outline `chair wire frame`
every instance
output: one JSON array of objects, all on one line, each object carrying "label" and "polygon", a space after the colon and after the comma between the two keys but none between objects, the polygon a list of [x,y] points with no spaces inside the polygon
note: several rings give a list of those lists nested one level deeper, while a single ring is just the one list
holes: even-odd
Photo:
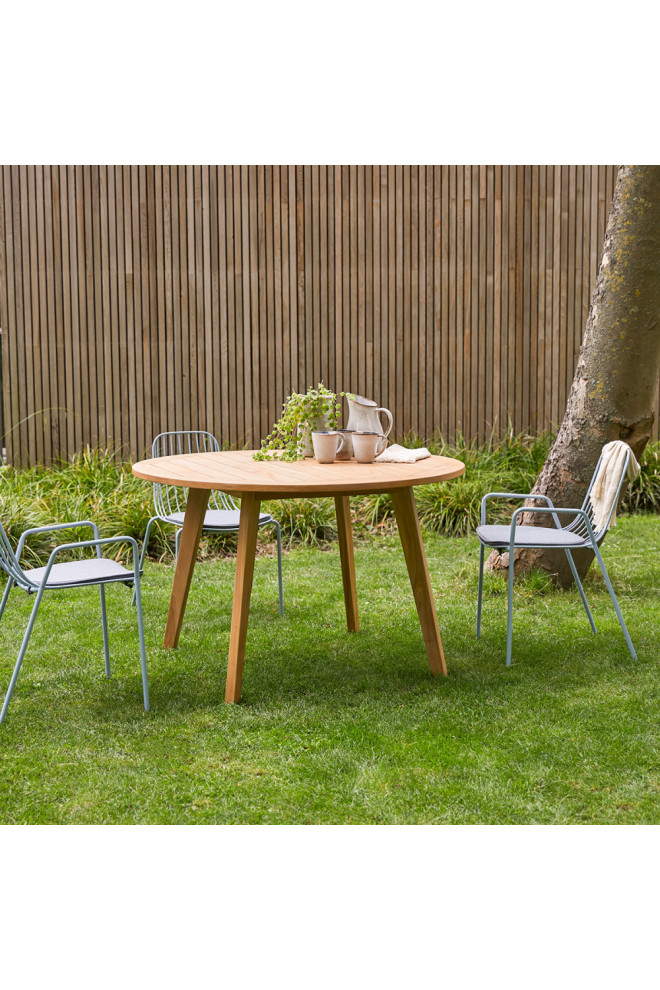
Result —
[{"label": "chair wire frame", "polygon": [[[152,458],[182,454],[220,452],[220,446],[216,438],[206,431],[173,431],[158,435],[152,443]],[[162,522],[175,514],[185,513],[189,489],[178,486],[153,483],[154,508]],[[239,511],[238,506],[228,493],[211,489],[209,496],[208,510]]]},{"label": "chair wire frame", "polygon": [[[577,549],[592,549],[599,565],[629,651],[633,659],[637,657],[599,548],[618,504],[628,467],[631,452],[627,452],[623,463],[616,493],[608,517],[600,529],[594,530],[595,511],[591,495],[602,461],[601,453],[580,509],[555,507],[547,495],[491,492],[482,497],[481,510],[481,526],[485,526],[487,501],[494,498],[521,499],[544,502],[545,506],[524,506],[515,510],[512,517],[509,540],[505,542],[483,541],[477,528],[477,535],[480,541],[480,555],[476,636],[480,638],[483,590],[484,548],[509,551],[507,639],[506,666],[511,665],[512,641],[512,617],[514,570],[512,563],[515,549],[543,549],[564,550],[593,633],[597,631],[571,552]],[[556,528],[572,537],[569,543],[553,542],[549,547],[547,543],[515,543],[515,533],[518,517],[526,513],[551,515]],[[561,525],[559,516],[574,516],[566,526]]]},{"label": "chair wire frame", "polygon": [[[6,572],[7,579],[0,606],[0,621],[4,613],[11,590],[17,586],[29,595],[37,594],[0,713],[0,724],[4,722],[44,593],[48,591],[95,586],[99,586],[106,678],[111,676],[105,585],[113,583],[133,584],[137,611],[144,708],[149,712],[150,706],[140,583],[139,554],[137,542],[130,536],[116,536],[101,539],[97,525],[89,520],[85,520],[28,529],[21,536],[15,553],[0,522],[0,568]],[[102,561],[102,546],[127,542],[132,548],[133,567],[132,572],[118,565],[109,573],[90,573],[89,565],[95,559],[88,557],[71,563],[72,572],[79,571],[81,578],[49,581],[59,553],[79,549],[96,549],[96,560]],[[45,567],[37,569],[37,577],[32,579],[30,570],[24,571],[19,561],[28,535],[84,528],[92,529],[94,539],[64,543],[54,548]]]},{"label": "chair wire frame", "polygon": [[[177,559],[183,523],[177,516],[185,515],[189,489],[181,486],[153,483],[153,500],[155,515],[148,521],[140,559],[140,569],[144,566],[151,527],[157,521],[177,526],[175,540],[175,559]],[[152,443],[151,458],[188,454],[220,452],[221,448],[216,438],[208,431],[199,430],[195,431],[170,431],[159,434]],[[210,493],[206,513],[220,511],[235,513],[237,517],[225,524],[205,522],[203,532],[237,532],[239,528],[240,509],[229,493],[214,489]],[[283,587],[281,526],[271,515],[261,513],[258,526],[273,526],[276,531],[278,554],[278,574],[279,614],[283,616]]]}]

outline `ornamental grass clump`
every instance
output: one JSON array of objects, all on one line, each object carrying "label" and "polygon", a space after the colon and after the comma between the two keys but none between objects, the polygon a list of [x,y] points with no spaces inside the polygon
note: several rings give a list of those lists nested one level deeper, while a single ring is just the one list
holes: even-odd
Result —
[{"label": "ornamental grass clump", "polygon": [[274,460],[293,461],[302,459],[305,454],[312,430],[320,428],[336,429],[340,412],[340,404],[335,393],[319,383],[316,388],[309,387],[304,394],[293,392],[285,401],[280,419],[275,423],[271,432],[262,442],[260,449],[253,456],[255,460]]},{"label": "ornamental grass clump", "polygon": [[[21,470],[6,465],[0,474],[0,518],[13,547],[24,530],[54,523],[92,518],[98,525],[102,536],[129,535],[141,542],[153,511],[152,486],[132,475],[131,464],[117,459],[117,450],[86,447],[68,461]],[[465,476],[440,484],[415,487],[415,495],[423,528],[448,536],[465,536],[479,524],[481,498],[488,491],[530,492],[553,440],[549,433],[534,437],[509,431],[503,438],[492,437],[484,443],[468,442],[459,437],[450,444],[439,433],[425,441],[412,436],[404,438],[406,446],[427,446],[432,452],[454,457],[466,463]],[[280,499],[263,505],[281,524],[283,538],[289,546],[327,546],[336,540],[335,512],[332,498]],[[641,475],[627,490],[621,505],[621,513],[660,512],[660,442],[649,443],[640,459]],[[371,535],[395,529],[392,501],[387,493],[351,496],[355,540],[369,539]],[[147,553],[152,561],[172,561],[174,554],[175,527],[154,524]],[[30,536],[22,558],[27,567],[45,565],[52,547],[63,541],[59,533]],[[203,534],[199,549],[200,559],[219,559],[236,552],[236,534]],[[301,438],[296,429],[290,453],[277,445],[257,457],[293,460],[303,456],[299,446]],[[488,521],[506,523],[517,503],[499,499],[488,506]],[[320,400],[334,402],[328,417],[333,426],[339,413],[332,393],[322,387],[309,391],[317,394],[314,409],[318,412]],[[111,550],[124,564],[129,562],[130,549],[122,545]],[[260,542],[273,541],[274,535],[267,529],[260,531]]]},{"label": "ornamental grass clump", "polygon": [[628,487],[622,500],[621,512],[631,514],[645,512],[655,513],[660,512],[660,442],[649,442],[645,448],[639,460],[640,466],[640,474]]}]

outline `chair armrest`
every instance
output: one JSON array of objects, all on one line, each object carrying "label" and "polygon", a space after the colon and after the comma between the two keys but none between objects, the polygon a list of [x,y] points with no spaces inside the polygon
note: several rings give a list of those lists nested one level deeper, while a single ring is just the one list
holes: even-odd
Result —
[{"label": "chair armrest", "polygon": [[139,575],[139,556],[138,545],[134,538],[127,536],[117,536],[91,540],[73,542],[57,546],[51,553],[42,578],[41,586],[45,586],[52,568],[58,555],[62,552],[67,550],[91,547],[96,547],[98,552],[96,556],[101,557],[100,550],[101,546],[120,543],[128,543],[132,546],[133,552],[133,562],[134,578],[137,579]]},{"label": "chair armrest", "polygon": [[524,513],[543,513],[552,515],[557,528],[562,529],[557,517],[560,515],[569,515],[575,518],[580,517],[584,519],[591,542],[596,546],[595,536],[588,516],[585,510],[572,508],[559,508],[555,507],[549,508],[538,506],[534,507],[522,507],[514,511],[511,522],[511,530],[510,547],[513,548],[515,535],[515,530],[518,516]]},{"label": "chair armrest", "polygon": [[20,537],[16,553],[17,560],[19,560],[23,551],[26,539],[28,536],[41,533],[52,532],[69,529],[89,527],[93,530],[95,538],[99,539],[99,531],[97,526],[94,522],[87,520],[73,522],[54,524],[41,527],[31,528],[25,531]]},{"label": "chair armrest", "polygon": [[517,499],[538,499],[546,502],[548,506],[554,506],[549,497],[544,495],[536,495],[517,493],[490,492],[483,497],[481,503],[481,525],[484,525],[486,521],[486,504],[489,499],[499,498],[508,500]]}]

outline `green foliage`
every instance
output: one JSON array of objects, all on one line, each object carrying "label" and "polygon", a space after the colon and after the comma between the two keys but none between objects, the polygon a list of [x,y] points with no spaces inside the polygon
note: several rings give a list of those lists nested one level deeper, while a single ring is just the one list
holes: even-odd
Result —
[{"label": "green foliage", "polygon": [[293,393],[285,401],[280,419],[275,423],[271,432],[261,444],[261,448],[253,455],[255,460],[274,460],[295,461],[303,458],[306,438],[311,430],[318,428],[320,422],[326,423],[328,428],[336,428],[341,407],[335,394],[320,383],[314,388],[310,386],[304,394]]},{"label": "green foliage", "polygon": [[621,504],[621,511],[625,513],[660,512],[660,442],[648,443],[642,454],[640,461],[641,472],[637,479],[628,487]]},{"label": "green foliage", "polygon": [[381,529],[394,520],[394,511],[391,496],[385,493],[352,497],[351,501],[352,515],[357,524],[371,530]]},{"label": "green foliage", "polygon": [[415,493],[420,521],[425,528],[450,536],[465,536],[478,524],[481,498],[484,493],[482,485],[479,481],[462,477],[444,484],[418,486]]},{"label": "green foliage", "polygon": [[[141,542],[153,509],[151,485],[133,476],[130,464],[118,462],[113,448],[97,449],[88,446],[68,462],[59,462],[47,468],[39,466],[19,471],[9,466],[3,471],[0,487],[0,517],[13,547],[24,530],[54,523],[81,520],[91,520],[97,523],[102,536],[129,535]],[[65,541],[60,534],[37,534],[28,539],[23,559],[26,564],[33,566],[43,565],[54,546]],[[150,554],[158,560],[174,545],[174,529],[154,526],[150,540]],[[128,561],[131,555],[130,546],[111,548],[117,560]],[[78,538],[87,538],[87,533]]]},{"label": "green foliage", "polygon": [[[98,450],[87,447],[69,462],[17,471],[7,465],[0,474],[0,513],[5,530],[15,547],[23,530],[66,520],[91,519],[98,523],[102,536],[129,535],[141,542],[153,509],[151,485],[132,476],[130,464],[118,462],[112,449]],[[457,458],[466,464],[466,475],[440,485],[419,486],[415,491],[421,523],[427,530],[451,536],[466,536],[478,525],[481,497],[488,491],[530,491],[540,471],[553,439],[549,433],[536,438],[510,431],[502,438],[490,437],[486,443],[468,442],[459,437],[451,444],[438,434],[425,442],[412,435],[402,441],[409,446],[426,446],[433,452]],[[263,506],[281,523],[284,541],[289,545],[323,546],[336,539],[336,523],[332,499],[283,499]],[[642,474],[625,495],[622,512],[660,512],[660,444],[648,444],[641,460]],[[371,533],[387,531],[394,526],[393,508],[389,494],[354,496],[351,501],[356,540],[367,539]],[[152,527],[148,553],[152,560],[171,560],[174,552],[175,527],[157,524]],[[30,566],[42,565],[57,542],[63,541],[55,535],[41,534],[29,539],[23,560]],[[236,534],[203,535],[199,552],[201,559],[235,553]],[[508,520],[514,504],[502,500],[490,504],[489,521]],[[260,544],[274,542],[274,531],[265,528],[259,531]],[[128,560],[130,551],[125,547],[117,549],[117,559]]]},{"label": "green foliage", "polygon": [[304,499],[281,499],[273,503],[264,503],[264,511],[269,512],[280,523],[283,541],[290,546],[294,544],[307,546],[322,545],[334,539],[336,535],[336,526],[334,504],[331,498],[314,499],[306,498]]},{"label": "green foliage", "polygon": [[[530,492],[540,472],[552,444],[553,436],[548,432],[535,437],[525,433],[515,434],[510,426],[507,432],[501,439],[492,434],[486,442],[467,441],[459,434],[453,442],[447,442],[439,432],[425,441],[415,435],[409,435],[403,442],[410,447],[426,446],[431,453],[458,459],[466,465],[465,476],[442,484],[416,487],[416,498],[421,522],[428,529],[451,536],[466,536],[479,524],[481,498],[489,491]],[[489,520],[508,519],[515,504],[502,500],[494,504],[489,511]]]}]

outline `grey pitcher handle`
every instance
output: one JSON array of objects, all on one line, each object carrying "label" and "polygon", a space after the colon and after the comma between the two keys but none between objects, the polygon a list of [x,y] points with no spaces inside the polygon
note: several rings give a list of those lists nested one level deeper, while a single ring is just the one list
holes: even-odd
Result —
[{"label": "grey pitcher handle", "polygon": [[384,435],[387,437],[391,431],[393,424],[393,418],[391,412],[387,409],[383,407],[379,407],[375,410],[377,414],[378,413],[384,413],[389,421],[388,428],[384,431]]}]

